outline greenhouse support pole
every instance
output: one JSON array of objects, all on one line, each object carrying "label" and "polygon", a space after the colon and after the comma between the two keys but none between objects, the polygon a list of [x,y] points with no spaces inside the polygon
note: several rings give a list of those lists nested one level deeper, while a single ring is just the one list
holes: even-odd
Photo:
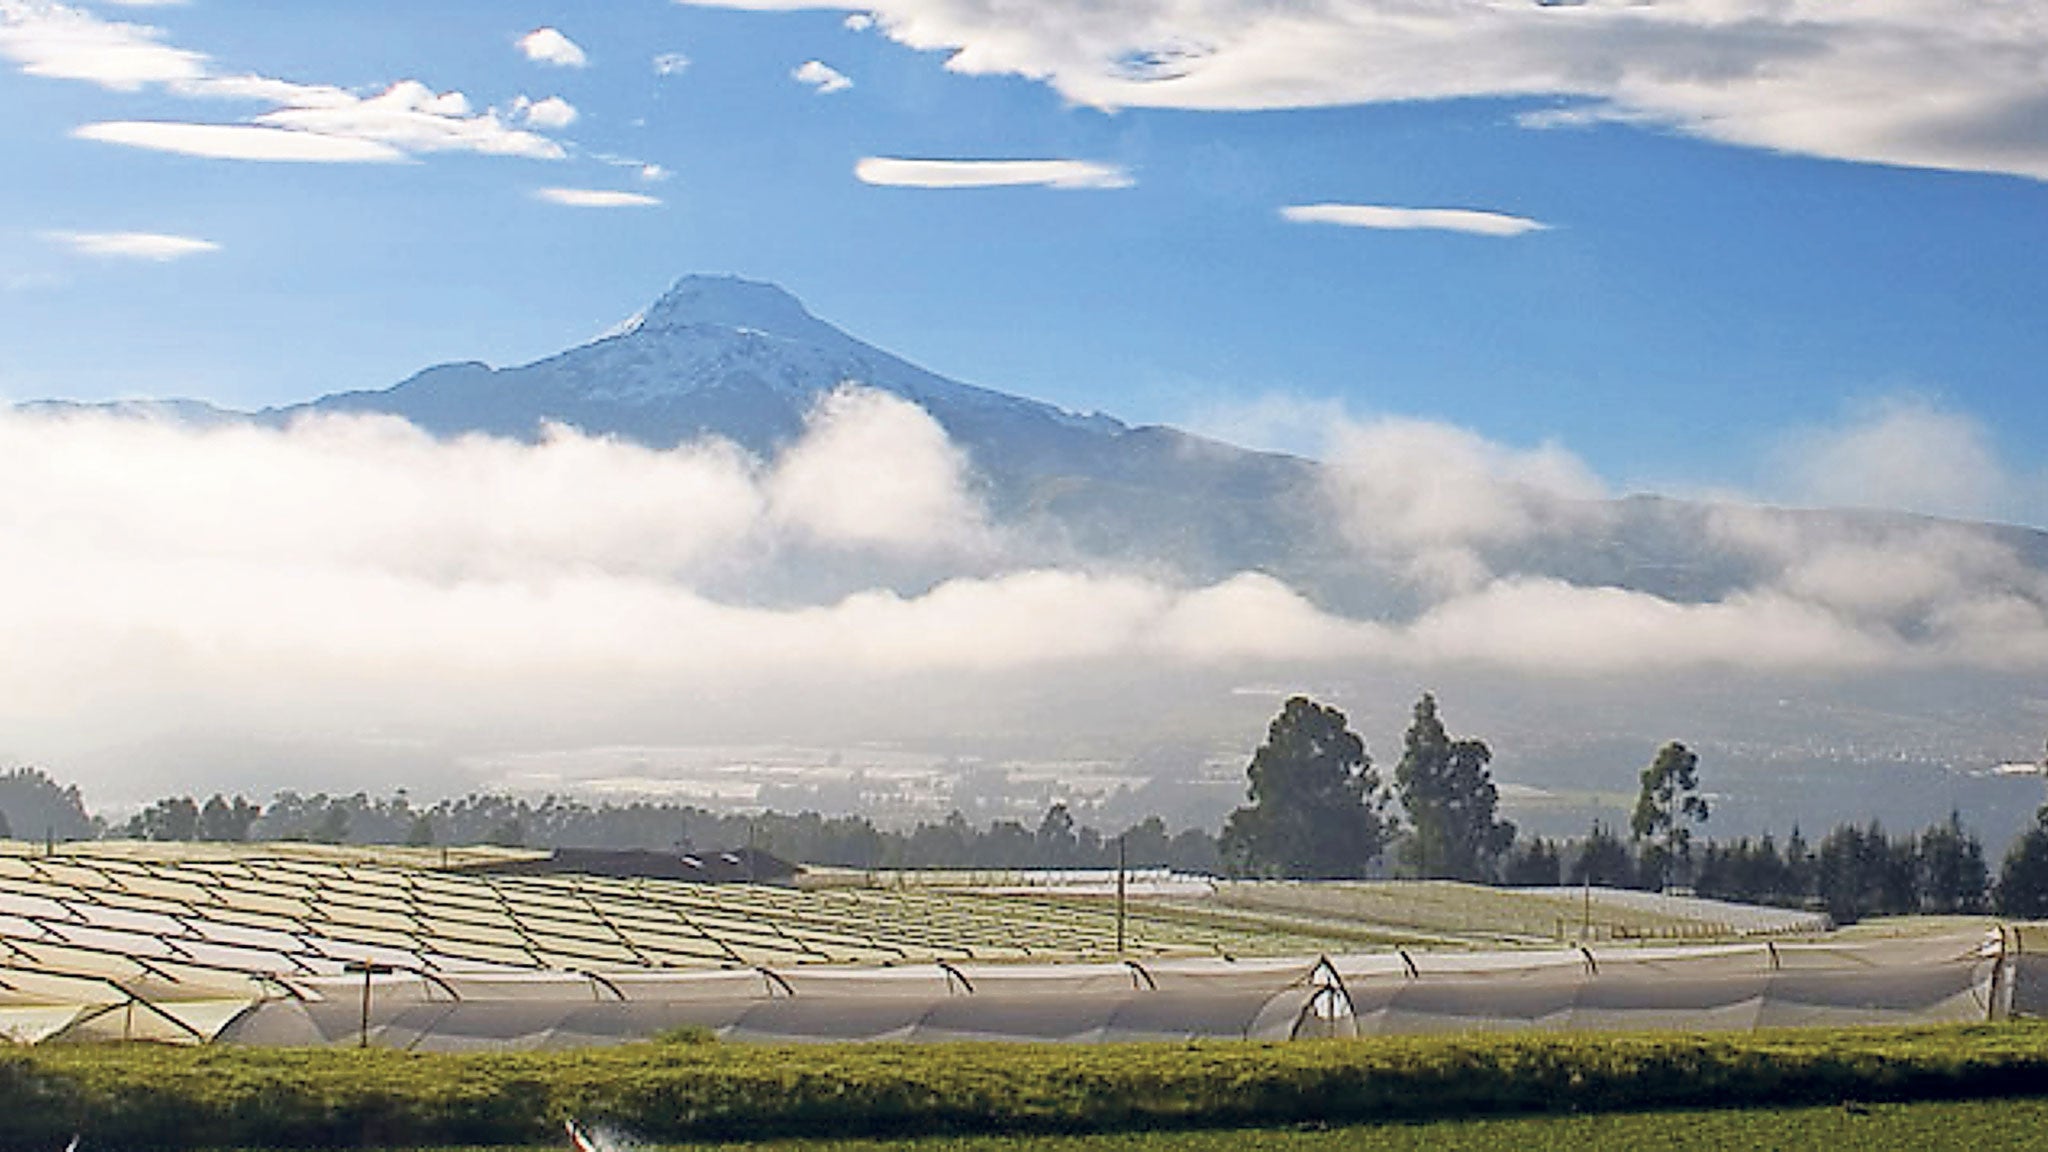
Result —
[{"label": "greenhouse support pole", "polygon": [[394,966],[367,959],[359,962],[352,961],[345,964],[343,971],[349,973],[360,972],[363,977],[359,1037],[359,1047],[366,1049],[369,1045],[368,1037],[373,975],[395,972]]}]

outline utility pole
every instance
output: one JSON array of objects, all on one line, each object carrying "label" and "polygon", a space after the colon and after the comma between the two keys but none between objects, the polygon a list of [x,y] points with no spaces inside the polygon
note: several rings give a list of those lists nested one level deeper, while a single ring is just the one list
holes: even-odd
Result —
[{"label": "utility pole", "polygon": [[1116,904],[1116,950],[1120,957],[1126,950],[1126,840],[1124,835],[1118,835],[1117,842]]},{"label": "utility pole", "polygon": [[1590,869],[1589,868],[1582,877],[1582,892],[1583,914],[1581,942],[1591,939]]}]

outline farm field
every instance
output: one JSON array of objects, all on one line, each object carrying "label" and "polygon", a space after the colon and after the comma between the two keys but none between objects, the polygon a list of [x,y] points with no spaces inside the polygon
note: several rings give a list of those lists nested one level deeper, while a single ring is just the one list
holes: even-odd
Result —
[{"label": "farm field", "polygon": [[[2048,1149],[2048,1099],[2025,1099],[1742,1110],[1704,1110],[1305,1128],[1268,1128],[1073,1136],[935,1138],[893,1141],[783,1141],[743,1144],[633,1145],[634,1152],[1228,1152],[1248,1148],[1286,1152],[1553,1152],[1585,1152],[1590,1149],[1626,1149],[1644,1152],[1714,1152],[1759,1149],[1852,1148],[1865,1152],[1934,1152],[1993,1148],[2021,1150]],[[436,1152],[485,1152],[480,1148]]]}]

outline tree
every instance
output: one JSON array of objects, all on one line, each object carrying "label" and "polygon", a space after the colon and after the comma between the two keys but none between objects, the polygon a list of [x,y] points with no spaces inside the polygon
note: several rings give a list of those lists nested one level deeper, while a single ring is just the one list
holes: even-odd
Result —
[{"label": "tree", "polygon": [[2048,805],[2037,814],[2036,825],[2012,845],[2004,859],[1996,892],[1996,909],[1999,915],[2019,919],[2048,919]]},{"label": "tree", "polygon": [[1270,726],[1266,742],[1255,752],[1247,769],[1249,806],[1237,808],[1227,820],[1220,843],[1223,858],[1241,872],[1301,878],[1359,878],[1383,851],[1393,823],[1384,813],[1386,798],[1361,739],[1349,730],[1343,712],[1298,695],[1288,700]]},{"label": "tree", "polygon": [[1978,914],[1985,910],[1989,877],[1981,843],[1963,828],[1958,811],[1952,811],[1947,824],[1930,827],[1920,837],[1917,862],[1920,911],[1936,914]]},{"label": "tree", "polygon": [[127,838],[156,841],[190,841],[196,839],[198,834],[200,809],[191,797],[171,797],[157,801],[130,820],[122,831]]},{"label": "tree", "polygon": [[1852,923],[1866,916],[1908,914],[1918,910],[1920,903],[1915,841],[1911,836],[1896,842],[1886,835],[1880,822],[1873,820],[1866,829],[1847,824],[1835,828],[1821,843],[1815,860],[1816,892],[1829,914],[1839,924]]},{"label": "tree", "polygon": [[495,828],[485,837],[485,843],[493,846],[511,848],[520,848],[525,846],[527,837],[522,821],[515,816]]},{"label": "tree", "polygon": [[1635,882],[1633,862],[1627,847],[1613,831],[1601,821],[1595,820],[1586,839],[1580,842],[1577,853],[1567,877],[1570,884],[1577,885],[1587,884],[1611,887],[1632,887]]},{"label": "tree", "polygon": [[414,819],[408,830],[405,843],[409,846],[424,847],[433,845],[435,838],[435,831],[433,821],[429,813],[421,812]]},{"label": "tree", "polygon": [[1442,724],[1434,697],[1426,692],[1415,706],[1411,725],[1405,736],[1403,757],[1395,769],[1395,785],[1412,829],[1403,851],[1415,876],[1483,881],[1492,879],[1498,858],[1508,851],[1515,838],[1514,824],[1496,818],[1498,794],[1489,772],[1490,750],[1481,740],[1452,740]]},{"label": "tree", "polygon": [[105,830],[101,821],[86,810],[80,791],[75,785],[60,785],[43,770],[35,767],[17,767],[0,774],[0,810],[16,833],[25,838],[36,839],[48,836],[58,840],[95,838]]},{"label": "tree", "polygon": [[315,843],[338,844],[344,843],[349,839],[350,822],[348,809],[338,801],[329,801],[318,821],[307,835]]},{"label": "tree", "polygon": [[1525,887],[1558,886],[1562,879],[1561,858],[1556,845],[1544,838],[1538,837],[1517,847],[1508,857],[1502,872],[1502,881],[1508,885]]},{"label": "tree", "polygon": [[1135,869],[1168,866],[1172,849],[1171,838],[1162,819],[1155,814],[1126,829],[1117,839],[1121,841],[1125,861],[1128,867]]},{"label": "tree", "polygon": [[230,802],[218,793],[210,797],[198,813],[197,838],[203,841],[222,842],[239,842],[248,841],[251,829],[262,810],[238,795]]},{"label": "tree", "polygon": [[1798,824],[1794,822],[1785,846],[1783,857],[1783,890],[1789,904],[1800,905],[1817,892],[1817,864]]},{"label": "tree", "polygon": [[1073,867],[1079,855],[1080,843],[1076,831],[1076,823],[1067,805],[1055,801],[1048,809],[1035,834],[1038,860],[1050,867]]},{"label": "tree", "polygon": [[1706,801],[1698,795],[1697,755],[1675,740],[1664,745],[1640,776],[1639,795],[1630,821],[1631,839],[1638,843],[1649,842],[1644,854],[1645,878],[1659,880],[1664,887],[1670,883],[1672,864],[1690,861],[1691,831],[1688,823],[1704,823],[1710,814]]}]

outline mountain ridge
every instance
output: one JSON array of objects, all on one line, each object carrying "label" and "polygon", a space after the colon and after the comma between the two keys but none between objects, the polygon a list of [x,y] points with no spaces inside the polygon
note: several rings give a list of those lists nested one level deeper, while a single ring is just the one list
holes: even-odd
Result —
[{"label": "mountain ridge", "polygon": [[[377,413],[400,417],[439,437],[480,433],[532,441],[553,423],[662,449],[708,436],[720,437],[766,459],[797,439],[818,399],[847,382],[887,392],[920,405],[970,457],[995,517],[1035,529],[1026,536],[1056,543],[1025,559],[1055,564],[1078,556],[1172,570],[1190,582],[1211,582],[1250,570],[1280,578],[1327,609],[1381,617],[1410,615],[1425,602],[1412,579],[1372,561],[1333,524],[1329,504],[1333,466],[1304,458],[1252,450],[1160,425],[1135,426],[944,377],[841,331],[778,285],[727,275],[684,275],[643,310],[601,337],[529,363],[499,368],[474,360],[434,365],[384,389],[350,391],[244,414],[190,401],[128,402],[104,407],[46,402],[30,410],[110,410],[209,425],[244,418],[279,427],[308,413]],[[1544,532],[1483,545],[1489,571],[1644,592],[1685,605],[1714,601],[1759,579],[1758,559],[1731,553],[1714,538],[1721,505],[1646,494],[1580,503],[1596,514],[1566,516]],[[1760,515],[1853,538],[1911,524],[1920,518],[1879,510],[1747,509]],[[2048,571],[2048,533],[2026,527],[1929,520],[1988,532],[2037,570]]]}]

